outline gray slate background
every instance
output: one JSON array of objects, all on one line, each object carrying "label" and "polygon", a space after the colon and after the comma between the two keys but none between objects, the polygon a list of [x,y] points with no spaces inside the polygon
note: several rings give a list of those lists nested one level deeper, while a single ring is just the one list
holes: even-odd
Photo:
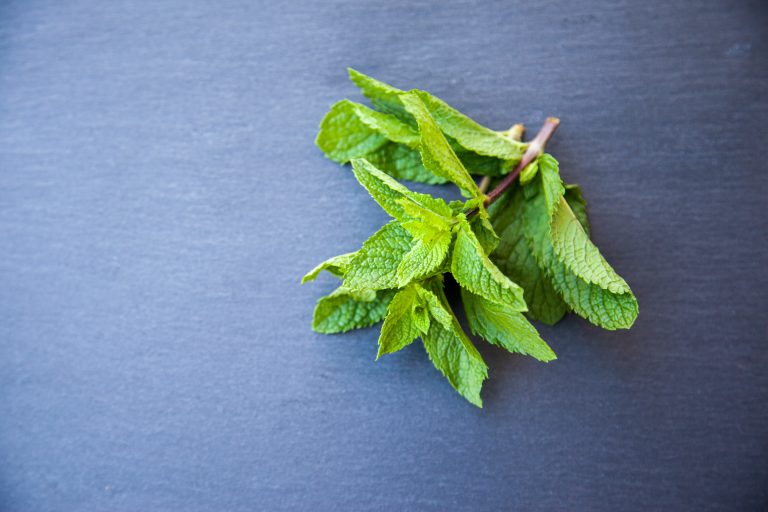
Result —
[{"label": "gray slate background", "polygon": [[[764,510],[768,504],[768,309],[766,258],[768,6],[764,1],[640,2],[298,2],[5,1],[0,8],[0,511],[265,510]],[[584,186],[597,243],[640,298],[641,315],[631,332],[604,332],[574,317],[542,332],[561,358],[549,366],[482,345],[491,373],[481,411],[464,402],[432,367],[418,344],[374,364],[376,329],[330,337],[313,334],[309,327],[314,300],[334,287],[330,277],[301,288],[297,278],[321,259],[356,247],[386,219],[348,172],[325,159],[312,144],[317,125],[331,102],[358,94],[345,78],[348,65],[403,87],[424,87],[491,127],[502,129],[519,120],[535,129],[548,114],[564,120],[550,148],[561,162],[565,177]]]}]

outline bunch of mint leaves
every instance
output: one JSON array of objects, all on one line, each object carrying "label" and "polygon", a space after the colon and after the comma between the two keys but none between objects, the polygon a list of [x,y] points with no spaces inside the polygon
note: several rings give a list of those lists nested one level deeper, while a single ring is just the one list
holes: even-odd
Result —
[{"label": "bunch of mint leaves", "polygon": [[[376,109],[346,100],[336,103],[322,121],[316,143],[328,158],[342,164],[351,163],[355,178],[393,219],[366,240],[358,251],[329,258],[305,275],[301,283],[314,280],[323,269],[342,280],[340,287],[317,302],[312,328],[321,333],[338,333],[382,322],[377,358],[398,351],[420,337],[431,361],[457,391],[471,403],[482,408],[480,391],[489,369],[451,309],[444,290],[445,274],[449,272],[460,287],[461,300],[472,333],[513,353],[525,354],[547,363],[557,357],[528,319],[554,325],[570,310],[598,326],[611,330],[630,328],[638,314],[638,303],[626,282],[614,271],[591,241],[584,200],[579,186],[562,183],[558,162],[543,149],[560,121],[551,117],[531,143],[521,143],[522,124],[502,132],[487,129],[429,93],[420,90],[402,91],[351,69],[350,77]],[[451,202],[407,189],[398,179],[434,184],[454,183],[466,200]],[[484,188],[492,183],[497,186],[486,196]],[[479,187],[472,175],[483,176]]]}]

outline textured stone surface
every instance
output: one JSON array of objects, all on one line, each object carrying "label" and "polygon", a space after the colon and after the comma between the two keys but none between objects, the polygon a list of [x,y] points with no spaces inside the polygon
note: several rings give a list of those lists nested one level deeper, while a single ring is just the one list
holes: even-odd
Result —
[{"label": "textured stone surface", "polygon": [[[768,342],[765,202],[768,180],[765,161],[768,69],[768,7],[763,1],[643,2],[302,2],[61,2],[29,0],[0,5],[0,511],[256,510],[588,510],[761,510],[768,499]],[[640,298],[640,317],[631,332],[604,332],[574,317],[542,332],[560,358],[549,365],[480,345],[490,370],[482,411],[472,407],[453,391],[417,344],[375,363],[376,329],[329,337],[310,332],[314,300],[334,287],[331,277],[300,287],[299,278],[323,258],[357,248],[387,218],[346,171],[323,157],[312,144],[320,119],[334,100],[359,97],[344,75],[348,65],[404,88],[422,86],[494,129],[522,121],[534,129],[550,114],[563,122],[551,146],[567,181],[584,186],[594,240]]]}]

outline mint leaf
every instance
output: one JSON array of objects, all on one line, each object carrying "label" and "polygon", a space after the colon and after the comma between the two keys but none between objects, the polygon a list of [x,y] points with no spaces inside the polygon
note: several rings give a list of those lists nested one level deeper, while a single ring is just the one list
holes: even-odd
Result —
[{"label": "mint leaf", "polygon": [[321,128],[315,143],[331,158],[339,162],[344,163],[374,150],[388,140],[404,145],[413,149],[417,149],[419,142],[419,135],[412,127],[393,116],[378,112],[358,103],[347,100],[341,100],[332,106],[321,123]]},{"label": "mint leaf", "polygon": [[423,239],[416,241],[409,252],[404,255],[397,269],[398,285],[402,287],[415,280],[424,278],[439,270],[447,255],[452,239],[452,234],[450,230],[439,231],[435,230],[429,239]]},{"label": "mint leaf", "polygon": [[420,154],[417,151],[396,143],[388,142],[373,151],[359,156],[366,159],[378,168],[395,178],[405,180],[430,184],[440,184],[447,183],[445,179],[435,175],[426,169],[423,165]]},{"label": "mint leaf", "polygon": [[571,210],[581,225],[587,235],[589,235],[589,224],[586,209],[586,202],[584,198],[580,187],[575,184],[567,185],[566,183],[564,197],[571,209]]},{"label": "mint leaf", "polygon": [[452,149],[435,121],[419,97],[416,93],[407,93],[400,97],[407,111],[416,119],[421,135],[419,149],[424,166],[433,173],[450,181],[457,185],[466,197],[477,197],[481,195],[476,184]]},{"label": "mint leaf", "polygon": [[519,161],[525,150],[526,144],[509,139],[501,133],[487,128],[481,125],[452,107],[440,99],[424,91],[417,92],[424,103],[443,131],[449,136],[456,140],[459,145],[478,154],[495,157],[509,162],[510,166]]},{"label": "mint leaf", "polygon": [[490,260],[466,220],[462,219],[459,223],[452,255],[451,272],[458,283],[465,288],[492,301],[504,304],[517,311],[523,311],[527,310],[523,295],[523,290],[503,274]]},{"label": "mint leaf", "polygon": [[462,300],[472,332],[489,342],[497,345],[513,353],[519,353],[531,356],[541,361],[547,362],[556,359],[555,353],[539,336],[538,332],[522,314],[503,304],[496,303],[462,289]]},{"label": "mint leaf", "polygon": [[384,290],[376,292],[369,291],[361,293],[352,292],[342,286],[327,296],[319,299],[314,312],[313,323],[313,328],[316,332],[327,334],[341,333],[354,329],[370,326],[380,321],[384,316],[389,302],[395,293],[391,290]]},{"label": "mint leaf", "polygon": [[420,288],[419,292],[422,302],[426,307],[431,318],[441,324],[447,329],[452,328],[454,316],[450,308],[446,308],[444,304],[447,304],[444,294],[444,283],[442,275],[431,278],[431,279],[424,282],[424,286]]},{"label": "mint leaf", "polygon": [[455,140],[447,136],[450,145],[464,166],[471,175],[478,175],[495,177],[507,174],[514,165],[515,161],[506,161],[495,158],[477,154],[460,146]]},{"label": "mint leaf", "polygon": [[537,162],[539,170],[538,174],[540,186],[539,188],[530,187],[525,187],[525,190],[540,193],[544,202],[546,208],[547,218],[551,219],[559,205],[565,190],[560,178],[558,162],[549,154],[543,154],[538,158]]},{"label": "mint leaf", "polygon": [[[484,127],[438,98],[424,91],[417,91],[420,97],[444,133],[452,138],[460,146],[479,155],[494,157],[506,162],[505,166],[509,168],[520,160],[527,145],[509,139],[502,133]],[[379,110],[395,115],[405,122],[413,124],[413,117],[404,106],[400,96],[403,91],[349,68],[350,78]]]},{"label": "mint leaf", "polygon": [[520,185],[524,185],[531,181],[535,177],[538,172],[539,166],[538,159],[529,164],[521,171],[520,176],[518,181]]},{"label": "mint leaf", "polygon": [[458,321],[448,305],[441,287],[437,288],[439,301],[434,307],[440,311],[440,316],[446,316],[452,320],[448,324],[437,321],[431,322],[428,332],[423,337],[423,344],[433,364],[448,380],[455,389],[470,402],[478,407],[482,407],[480,392],[483,382],[487,377],[488,368],[477,350],[463,331]]},{"label": "mint leaf", "polygon": [[385,83],[357,71],[351,68],[348,68],[349,77],[352,82],[361,89],[361,92],[379,109],[384,112],[390,113],[407,122],[413,123],[413,119],[408,113],[399,98],[400,94],[404,92]]},{"label": "mint leaf", "polygon": [[375,150],[387,142],[387,138],[362,122],[358,115],[358,110],[355,104],[347,100],[343,100],[333,105],[322,121],[316,141],[316,145],[331,159],[341,163],[345,163],[354,158],[363,156],[370,152]]},{"label": "mint leaf", "polygon": [[629,328],[633,323],[638,313],[637,301],[631,292],[616,293],[589,282],[583,280],[576,275],[557,257],[552,242],[549,209],[549,204],[553,198],[546,193],[541,171],[539,178],[526,186],[526,198],[524,212],[525,235],[531,249],[540,267],[544,269],[552,284],[568,305],[578,314],[594,324],[610,330]]},{"label": "mint leaf", "polygon": [[529,309],[528,313],[532,318],[550,325],[558,322],[565,314],[568,308],[558,292],[554,288],[537,261],[525,237],[524,215],[525,201],[523,189],[517,185],[501,197],[491,208],[493,225],[500,237],[500,243],[491,255],[491,259],[505,275],[523,288],[525,301]]},{"label": "mint leaf", "polygon": [[351,290],[379,290],[398,287],[399,281],[397,274],[397,269],[405,254],[409,252],[413,244],[412,236],[396,221],[391,221],[369,238],[350,261],[344,277],[344,285]]},{"label": "mint leaf", "polygon": [[424,168],[418,153],[419,135],[414,128],[393,116],[374,111],[362,105],[345,99],[333,105],[322,121],[315,144],[332,160],[344,164],[356,158],[366,158],[396,178],[429,183],[445,183],[445,179],[437,176]]},{"label": "mint leaf", "polygon": [[547,210],[547,215],[550,220],[550,234],[552,245],[557,256],[574,275],[587,282],[595,284],[614,293],[631,293],[627,284],[612,268],[602,256],[597,248],[591,241],[564,198],[565,190],[559,176],[559,163],[552,157],[546,154],[539,157],[540,177],[540,186],[538,190],[542,197]]},{"label": "mint leaf", "polygon": [[397,293],[389,304],[379,340],[379,347],[377,359],[383,355],[398,351],[410,344],[413,340],[427,332],[430,324],[428,310],[422,302],[420,291],[423,289],[415,283],[402,289]]},{"label": "mint leaf", "polygon": [[403,221],[411,220],[415,218],[430,219],[443,225],[449,223],[453,215],[451,208],[441,199],[434,198],[426,194],[422,194],[411,191],[388,175],[378,169],[369,162],[363,159],[352,160],[353,172],[358,180],[380,206],[393,218]]},{"label": "mint leaf", "polygon": [[321,263],[315,267],[303,277],[301,283],[303,284],[307,282],[313,281],[323,269],[338,277],[343,277],[344,274],[349,263],[356,253],[346,253],[331,258]]},{"label": "mint leaf", "polygon": [[469,221],[472,230],[480,243],[486,255],[489,255],[498,247],[500,240],[491,222],[488,212],[483,205],[481,200],[478,205],[478,213]]},{"label": "mint leaf", "polygon": [[[424,167],[418,151],[419,137],[414,119],[406,113],[408,123],[393,115],[372,110],[364,105],[347,100],[342,100],[333,105],[322,121],[316,141],[317,146],[331,159],[342,164],[347,163],[356,158],[365,158],[385,172],[396,178],[433,184],[445,183],[446,179],[433,174]],[[508,171],[513,163],[474,153],[463,148],[450,138],[450,143],[466,168],[472,173],[486,175],[499,175]],[[401,102],[397,99],[398,106],[405,112]]]},{"label": "mint leaf", "polygon": [[550,270],[550,276],[555,287],[561,294],[566,303],[579,315],[596,325],[609,330],[628,329],[632,326],[638,315],[638,302],[631,292],[616,294],[603,289],[596,285],[584,282],[568,272],[564,265],[556,262]]},{"label": "mint leaf", "polygon": [[629,286],[614,270],[603,257],[597,248],[591,241],[565,200],[561,198],[559,206],[556,210],[552,219],[551,228],[552,243],[557,256],[574,275],[587,282],[595,284],[616,294],[630,293]]}]

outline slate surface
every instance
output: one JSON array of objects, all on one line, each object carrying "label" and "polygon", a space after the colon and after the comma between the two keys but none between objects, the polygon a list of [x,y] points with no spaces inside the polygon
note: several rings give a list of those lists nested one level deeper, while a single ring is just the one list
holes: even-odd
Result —
[{"label": "slate surface", "polygon": [[[277,510],[764,510],[768,502],[768,275],[766,263],[768,4],[761,2],[544,2],[96,2],[5,1],[0,8],[0,511]],[[401,86],[427,88],[487,125],[500,129],[520,120],[535,128],[550,113],[564,120],[550,148],[561,162],[565,178],[584,185],[597,243],[639,296],[641,315],[631,332],[608,333],[573,318],[543,332],[561,358],[547,366],[482,345],[491,373],[481,411],[464,402],[432,367],[419,345],[374,364],[376,329],[330,338],[310,333],[310,317],[315,299],[334,286],[330,277],[301,288],[297,278],[322,258],[356,248],[386,218],[345,170],[324,159],[312,143],[318,122],[333,100],[359,96],[344,76],[348,65]]]}]

